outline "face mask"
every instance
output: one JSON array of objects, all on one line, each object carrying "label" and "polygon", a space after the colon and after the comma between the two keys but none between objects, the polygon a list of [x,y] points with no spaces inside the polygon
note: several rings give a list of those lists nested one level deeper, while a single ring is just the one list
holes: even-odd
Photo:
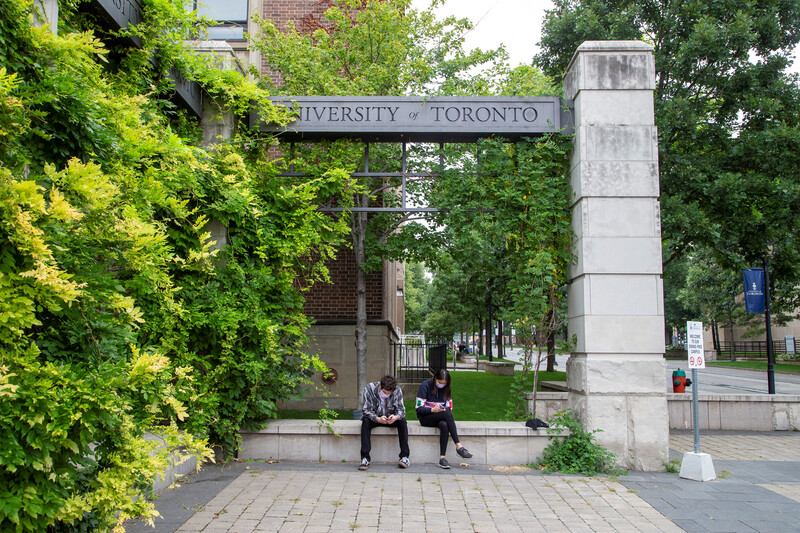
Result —
[{"label": "face mask", "polygon": [[435,383],[437,388],[442,389],[446,386],[446,382],[445,384],[442,384],[437,382]]},{"label": "face mask", "polygon": [[381,399],[386,399],[391,395],[389,394],[385,394],[382,390],[378,392]]}]

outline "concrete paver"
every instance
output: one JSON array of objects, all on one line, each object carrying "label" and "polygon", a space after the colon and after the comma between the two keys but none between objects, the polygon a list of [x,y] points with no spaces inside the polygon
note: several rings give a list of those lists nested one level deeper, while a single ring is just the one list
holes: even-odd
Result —
[{"label": "concrete paver", "polygon": [[[800,434],[785,432],[702,432],[701,450],[712,455],[718,480],[704,483],[681,479],[674,473],[631,472],[618,478],[551,475],[520,468],[460,467],[444,472],[432,464],[413,464],[409,470],[398,470],[394,464],[375,464],[366,472],[356,471],[356,464],[328,463],[237,463],[211,466],[184,479],[178,486],[163,491],[156,506],[162,515],[154,529],[134,521],[125,526],[129,533],[153,532],[214,533],[359,531],[450,531],[509,532],[518,531],[613,532],[800,531]],[[680,458],[685,451],[693,451],[693,433],[674,430],[670,437],[672,458]]]}]

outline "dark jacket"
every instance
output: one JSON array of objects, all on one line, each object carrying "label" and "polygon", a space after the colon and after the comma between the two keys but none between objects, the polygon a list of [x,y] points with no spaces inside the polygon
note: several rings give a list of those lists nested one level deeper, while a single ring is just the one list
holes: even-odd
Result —
[{"label": "dark jacket", "polygon": [[452,410],[452,399],[447,400],[442,390],[436,387],[434,379],[428,379],[421,384],[415,401],[417,417],[420,417],[431,413],[432,404],[436,403],[441,404],[449,410]]}]

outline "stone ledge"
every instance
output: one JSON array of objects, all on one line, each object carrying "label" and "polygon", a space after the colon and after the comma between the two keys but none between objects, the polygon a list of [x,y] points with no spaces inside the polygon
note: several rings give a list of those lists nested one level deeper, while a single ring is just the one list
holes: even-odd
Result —
[{"label": "stone ledge", "polygon": [[565,381],[541,381],[540,384],[541,391],[546,392],[565,392],[569,390]]},{"label": "stone ledge", "polygon": [[[270,420],[267,428],[254,432],[241,432],[242,444],[238,457],[242,459],[299,460],[308,461],[345,461],[356,462],[360,460],[360,420],[339,420],[331,422],[330,430],[315,420]],[[546,429],[531,430],[521,422],[498,422],[456,421],[460,440],[474,456],[468,462],[472,464],[515,465],[534,462],[551,441]],[[433,462],[439,458],[439,428],[422,427],[417,420],[409,420],[408,424],[411,458]],[[378,462],[391,462],[397,460],[399,451],[396,429],[377,427],[372,430],[372,460]],[[451,441],[448,447],[448,456],[453,463],[464,461],[456,453]],[[563,438],[567,432],[552,438]]]},{"label": "stone ledge", "polygon": [[[800,430],[800,395],[736,394],[698,394],[698,415],[701,429],[722,430],[777,431]],[[670,428],[685,429],[692,429],[692,392],[686,393],[666,393]],[[536,412],[539,419],[548,420],[556,413],[568,407],[568,392],[539,392],[536,396]],[[527,397],[530,413],[533,395],[528,392]]]},{"label": "stone ledge", "polygon": [[516,363],[510,362],[488,361],[478,361],[478,369],[490,373],[498,375],[513,375]]}]

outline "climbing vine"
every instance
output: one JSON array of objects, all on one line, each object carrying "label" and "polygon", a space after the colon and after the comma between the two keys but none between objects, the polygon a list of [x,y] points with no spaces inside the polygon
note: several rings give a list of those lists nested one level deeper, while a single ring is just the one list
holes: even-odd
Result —
[{"label": "climbing vine", "polygon": [[[236,447],[239,428],[256,426],[275,413],[275,400],[299,394],[313,372],[325,368],[317,357],[304,351],[308,321],[302,310],[302,294],[293,282],[301,270],[311,280],[326,279],[325,266],[345,228],[338,219],[320,214],[315,207],[344,187],[346,175],[333,172],[304,183],[291,183],[278,176],[279,167],[264,162],[269,142],[237,122],[235,136],[210,150],[199,147],[200,124],[168,101],[171,89],[163,71],[177,67],[186,78],[200,81],[221,112],[236,115],[258,100],[264,118],[279,123],[286,118],[269,106],[266,92],[244,75],[192,54],[183,41],[199,28],[182,6],[165,0],[145,0],[143,23],[136,30],[142,47],[122,45],[70,2],[62,3],[58,35],[31,25],[33,3],[27,0],[0,0],[0,531],[108,531],[134,515],[152,519],[156,514],[147,498],[152,482],[170,461],[170,453],[207,459],[212,445],[229,455]],[[216,246],[209,231],[211,227],[224,227],[225,247]]]}]

